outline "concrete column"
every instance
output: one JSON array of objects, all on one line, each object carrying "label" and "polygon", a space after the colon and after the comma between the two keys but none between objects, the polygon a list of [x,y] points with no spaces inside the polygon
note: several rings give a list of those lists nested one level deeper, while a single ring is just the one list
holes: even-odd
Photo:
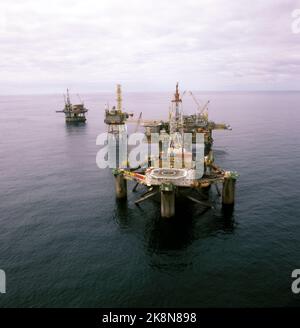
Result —
[{"label": "concrete column", "polygon": [[124,199],[127,198],[127,182],[123,175],[124,174],[119,174],[115,175],[115,182],[116,198],[120,199]]},{"label": "concrete column", "polygon": [[222,197],[222,201],[223,205],[234,205],[235,199],[235,189],[236,177],[226,172],[223,184]]},{"label": "concrete column", "polygon": [[162,185],[161,188],[161,217],[165,218],[169,218],[175,216],[175,189],[173,185]]}]

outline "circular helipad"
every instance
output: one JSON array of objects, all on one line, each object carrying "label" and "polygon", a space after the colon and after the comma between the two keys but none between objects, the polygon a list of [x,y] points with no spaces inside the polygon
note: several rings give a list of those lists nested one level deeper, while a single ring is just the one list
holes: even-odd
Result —
[{"label": "circular helipad", "polygon": [[161,168],[157,169],[155,169],[151,171],[150,175],[152,178],[159,179],[178,179],[186,177],[187,173],[187,171],[183,169],[175,169],[169,168],[171,169],[165,168],[167,169]]}]

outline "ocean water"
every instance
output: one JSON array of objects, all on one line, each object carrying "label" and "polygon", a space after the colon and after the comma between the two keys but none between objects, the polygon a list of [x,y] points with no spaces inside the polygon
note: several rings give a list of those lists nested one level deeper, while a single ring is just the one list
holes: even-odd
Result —
[{"label": "ocean water", "polygon": [[[300,92],[221,93],[196,93],[201,103],[210,100],[210,119],[231,124],[233,131],[214,131],[216,162],[223,168],[237,171],[240,176],[237,183],[235,208],[232,214],[222,212],[219,197],[212,191],[211,198],[216,208],[203,213],[201,206],[182,200],[178,202],[176,218],[167,221],[160,218],[159,204],[155,199],[144,202],[138,207],[133,203],[143,191],[129,192],[128,202],[116,202],[114,193],[113,178],[109,169],[101,170],[96,166],[96,155],[100,147],[96,145],[96,136],[106,130],[103,120],[105,102],[114,103],[114,94],[92,94],[82,95],[89,110],[86,125],[69,126],[65,124],[63,114],[54,113],[63,107],[62,95],[32,96],[0,96],[0,269],[5,270],[7,279],[7,294],[0,294],[0,307],[247,307],[300,306],[300,295],[294,295],[291,290],[291,272],[300,266],[300,201],[299,194],[300,176],[298,170],[300,159]],[[143,111],[143,118],[167,117],[171,93],[124,93],[124,109],[137,113]],[[195,112],[195,103],[185,96],[183,104],[185,113]]]}]

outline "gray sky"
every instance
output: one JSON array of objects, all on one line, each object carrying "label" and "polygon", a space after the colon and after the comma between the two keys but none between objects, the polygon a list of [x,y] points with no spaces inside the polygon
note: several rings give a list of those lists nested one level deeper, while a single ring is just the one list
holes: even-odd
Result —
[{"label": "gray sky", "polygon": [[127,91],[159,91],[172,90],[177,79],[185,89],[202,90],[293,90],[300,89],[300,33],[292,33],[292,12],[300,6],[300,1],[294,0],[184,0],[160,0],[156,1],[134,0],[72,0],[0,0],[0,94],[19,93],[49,93],[60,92],[68,86],[75,92],[87,92],[114,91],[116,83],[121,82]]}]

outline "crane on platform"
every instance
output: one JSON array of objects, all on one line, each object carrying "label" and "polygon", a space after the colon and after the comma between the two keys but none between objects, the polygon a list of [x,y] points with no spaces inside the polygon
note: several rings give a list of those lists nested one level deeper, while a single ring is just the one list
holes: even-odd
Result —
[{"label": "crane on platform", "polygon": [[204,113],[207,109],[210,102],[210,100],[207,101],[204,106],[201,106],[197,99],[192,92],[193,91],[189,91],[189,93],[193,99],[197,106],[198,116],[204,116],[207,120],[208,116],[208,113]]}]

